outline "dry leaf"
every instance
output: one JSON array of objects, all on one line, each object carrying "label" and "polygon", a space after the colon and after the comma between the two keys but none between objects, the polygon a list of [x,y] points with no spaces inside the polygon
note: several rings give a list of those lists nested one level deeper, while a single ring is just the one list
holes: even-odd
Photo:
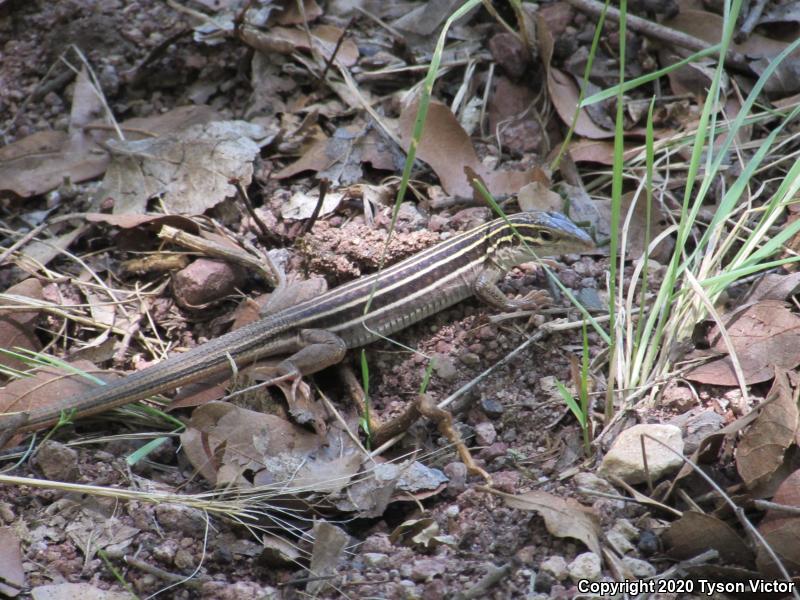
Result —
[{"label": "dry leaf", "polygon": [[[571,125],[577,105],[579,96],[579,89],[572,75],[564,72],[551,66],[554,43],[553,37],[545,20],[540,15],[537,19],[537,29],[540,53],[547,72],[547,83],[549,96],[559,116],[565,124]],[[591,118],[585,108],[580,110],[575,127],[575,131],[578,135],[593,139],[613,138],[614,132],[598,126]]]},{"label": "dry leaf", "polygon": [[783,461],[785,450],[794,443],[798,424],[797,392],[790,387],[788,375],[785,371],[778,371],[775,376],[775,380],[767,398],[775,398],[764,406],[756,420],[743,434],[736,451],[736,460],[737,470],[748,488],[752,488],[766,480],[779,468]]},{"label": "dry leaf", "polygon": [[[800,318],[787,303],[776,300],[765,300],[727,317],[727,329],[744,374],[745,384],[749,385],[769,380],[773,375],[775,366],[789,371],[800,365]],[[686,376],[690,380],[713,385],[732,386],[738,385],[729,356],[725,356],[692,369]],[[726,345],[715,329],[711,335],[713,346],[707,351],[693,353],[692,358],[729,354]]]},{"label": "dry leaf", "polygon": [[[11,350],[21,348],[38,353],[41,349],[41,344],[35,332],[35,326],[39,316],[39,311],[35,309],[28,311],[6,309],[0,309],[0,348]],[[37,279],[29,278],[9,288],[5,293],[35,300],[43,300],[41,283]],[[4,354],[0,354],[0,365],[13,369],[24,370],[29,367],[23,362]],[[25,305],[23,302],[5,300],[3,303],[9,306]]]},{"label": "dry leaf", "polygon": [[689,559],[709,549],[713,549],[718,551],[723,562],[732,563],[743,566],[752,566],[753,560],[753,554],[743,539],[726,523],[711,515],[701,513],[694,511],[685,511],[680,519],[673,522],[665,532],[663,538],[668,548],[668,554],[675,559],[682,560]]},{"label": "dry leaf", "polygon": [[[212,402],[195,410],[186,431],[180,437],[187,456],[198,471],[213,484],[222,486],[232,484],[244,486],[277,484],[286,485],[286,491],[336,493],[349,483],[351,477],[358,472],[361,462],[360,451],[348,436],[337,427],[330,427],[326,438],[321,437],[274,415],[251,411],[226,403]],[[251,477],[244,478],[245,472],[253,473]]]},{"label": "dry leaf", "polygon": [[550,534],[560,538],[567,537],[574,538],[582,542],[590,550],[599,556],[601,552],[598,537],[601,531],[599,518],[593,509],[583,506],[575,500],[570,498],[564,498],[540,491],[532,491],[517,495],[508,494],[491,489],[491,493],[500,496],[509,507],[529,511],[534,511],[541,515]]},{"label": "dry leaf", "polygon": [[270,142],[266,129],[243,121],[219,121],[190,127],[182,132],[154,139],[125,142],[108,142],[113,157],[98,195],[99,198],[111,197],[114,201],[114,214],[146,212],[147,201],[157,195],[163,195],[163,202],[172,213],[199,214],[237,192],[234,182],[246,187],[252,181],[253,161],[259,152],[260,146]]},{"label": "dry leaf", "polygon": [[[483,179],[490,192],[495,196],[516,194],[521,187],[537,179],[536,175],[540,170],[535,167],[526,171],[489,170],[478,158],[470,139],[448,107],[440,102],[431,101],[421,139],[417,151],[417,158],[429,164],[439,178],[443,187],[449,195],[466,198],[473,197],[473,190],[464,172],[465,168],[469,167]],[[417,113],[418,102],[414,101],[411,105],[402,110],[398,125],[398,132],[407,150],[410,143]]]},{"label": "dry leaf", "polygon": [[135,214],[119,214],[115,215],[103,213],[87,213],[85,216],[86,220],[93,223],[105,223],[109,225],[123,229],[132,229],[141,226],[147,226],[150,230],[159,231],[163,225],[167,225],[196,235],[200,235],[200,227],[196,222],[189,218],[178,215],[157,215]]},{"label": "dry leaf", "polygon": [[[775,551],[790,573],[797,573],[800,569],[800,546],[797,542],[800,537],[800,517],[770,508],[757,528],[769,545]],[[772,499],[774,503],[796,509],[800,508],[800,470],[793,473],[782,482]],[[759,545],[757,553],[756,561],[760,571],[766,576],[777,577],[781,575],[766,552]]]}]

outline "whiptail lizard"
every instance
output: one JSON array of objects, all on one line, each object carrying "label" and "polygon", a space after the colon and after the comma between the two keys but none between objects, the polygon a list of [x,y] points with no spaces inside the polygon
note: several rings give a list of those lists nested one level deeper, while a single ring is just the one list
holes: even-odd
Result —
[{"label": "whiptail lizard", "polygon": [[56,423],[63,411],[72,411],[74,418],[100,413],[204,378],[223,375],[248,365],[264,357],[288,356],[279,366],[282,373],[298,377],[316,372],[342,360],[347,349],[362,346],[399,330],[474,295],[501,309],[512,310],[525,306],[525,300],[509,300],[496,285],[510,267],[542,257],[579,252],[594,247],[591,238],[565,217],[557,213],[527,212],[495,220],[453,237],[375,274],[366,276],[257,321],[117,381],[65,399],[50,406],[34,408],[27,413],[27,420],[20,424],[19,413],[8,413],[0,418],[0,432],[13,428],[22,431],[39,429]]}]

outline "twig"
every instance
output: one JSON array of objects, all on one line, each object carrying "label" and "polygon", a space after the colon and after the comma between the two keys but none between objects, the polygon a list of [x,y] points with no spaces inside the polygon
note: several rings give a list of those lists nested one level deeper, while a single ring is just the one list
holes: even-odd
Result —
[{"label": "twig", "polygon": [[[626,20],[630,29],[648,37],[653,38],[671,45],[697,52],[708,49],[710,45],[703,40],[643,18],[628,14]],[[729,48],[725,57],[725,64],[729,67],[750,75],[754,74],[748,63],[743,55]],[[605,8],[604,4],[595,0],[567,0],[569,4],[582,11],[596,17],[600,15]],[[606,18],[619,23],[620,15],[619,10],[609,6],[606,11]]]},{"label": "twig", "polygon": [[739,31],[735,36],[733,40],[737,43],[741,43],[747,40],[762,15],[765,8],[769,0],[756,0],[751,6],[750,10]]},{"label": "twig", "polygon": [[319,186],[319,194],[317,202],[308,220],[304,224],[301,230],[301,235],[307,234],[313,227],[320,214],[326,196],[330,186],[330,181],[326,178],[321,178]]}]

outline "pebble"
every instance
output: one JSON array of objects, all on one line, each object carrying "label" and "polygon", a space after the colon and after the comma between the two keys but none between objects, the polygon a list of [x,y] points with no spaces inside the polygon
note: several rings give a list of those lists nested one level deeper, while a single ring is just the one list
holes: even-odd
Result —
[{"label": "pebble", "polygon": [[577,584],[582,580],[599,581],[601,574],[601,561],[599,556],[593,552],[585,552],[577,556],[573,561],[569,563],[568,568],[569,576],[573,583]]},{"label": "pebble", "polygon": [[376,568],[381,568],[385,567],[388,563],[388,554],[373,552],[369,552],[362,555],[364,559],[365,564],[369,567]]},{"label": "pebble", "polygon": [[540,565],[540,571],[548,574],[554,578],[555,580],[560,582],[566,580],[569,575],[569,570],[566,560],[561,556],[555,555],[557,556],[551,556],[544,560]]},{"label": "pebble", "polygon": [[464,463],[455,461],[446,465],[443,470],[449,480],[447,489],[451,494],[456,495],[462,493],[466,488],[467,472],[467,468]]},{"label": "pebble", "polygon": [[655,481],[678,470],[683,464],[682,458],[684,445],[680,429],[674,425],[660,424],[640,424],[623,431],[617,438],[605,456],[598,470],[600,476],[613,475],[632,485],[645,482],[647,478],[642,457],[642,449],[641,436],[647,435],[661,442],[657,442],[652,439],[644,439],[647,456],[648,475]]},{"label": "pebble", "polygon": [[41,444],[36,455],[37,464],[47,479],[65,482],[76,482],[80,474],[78,466],[78,455],[77,451],[63,444],[51,440]]},{"label": "pebble", "polygon": [[631,574],[640,579],[654,577],[656,574],[656,568],[646,561],[627,556],[622,558],[622,562]]},{"label": "pebble", "polygon": [[503,404],[494,398],[486,397],[481,399],[480,406],[483,411],[489,418],[494,419],[500,418],[503,414],[504,410]]},{"label": "pebble", "polygon": [[491,446],[497,440],[497,433],[493,424],[489,422],[481,422],[474,426],[476,441],[480,446]]}]

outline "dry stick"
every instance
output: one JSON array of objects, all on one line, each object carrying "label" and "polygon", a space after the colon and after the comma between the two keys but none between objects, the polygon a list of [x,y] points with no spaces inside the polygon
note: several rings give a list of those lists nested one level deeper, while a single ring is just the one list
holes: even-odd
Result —
[{"label": "dry stick", "polygon": [[324,203],[325,198],[330,187],[330,180],[326,178],[321,178],[319,184],[319,193],[317,202],[308,220],[304,224],[301,230],[301,235],[305,235],[309,233],[318,218]]},{"label": "dry stick", "polygon": [[744,21],[739,31],[735,36],[734,40],[738,43],[744,42],[750,35],[763,13],[764,9],[768,2],[768,0],[756,0],[756,2],[751,5],[751,9]]},{"label": "dry stick", "polygon": [[[698,38],[643,18],[628,14],[626,20],[630,29],[648,37],[695,52],[703,51],[709,48],[710,44]],[[748,63],[745,56],[729,48],[725,57],[726,66],[751,75],[754,73]],[[595,0],[567,0],[569,4],[582,11],[596,17],[600,15],[605,8],[604,4]],[[618,23],[620,19],[620,10],[608,6],[605,17]]]}]

